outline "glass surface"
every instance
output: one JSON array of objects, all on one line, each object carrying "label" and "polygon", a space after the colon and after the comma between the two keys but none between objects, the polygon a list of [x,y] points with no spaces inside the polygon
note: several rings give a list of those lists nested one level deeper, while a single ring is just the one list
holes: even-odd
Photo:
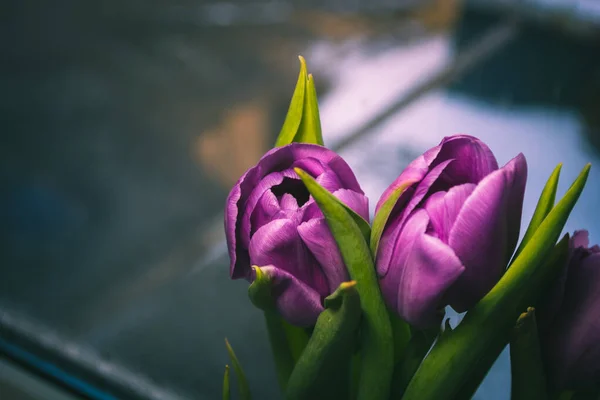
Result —
[{"label": "glass surface", "polygon": [[[282,123],[296,79],[298,54],[304,54],[317,82],[325,144],[336,147],[354,134],[359,138],[339,151],[354,169],[373,209],[381,192],[411,160],[449,134],[468,133],[487,141],[502,165],[521,151],[527,158],[530,171],[522,221],[529,221],[542,186],[557,162],[564,162],[561,194],[587,161],[594,163],[588,185],[567,226],[567,230],[588,228],[592,242],[600,242],[599,218],[596,203],[600,195],[600,122],[597,111],[600,100],[600,61],[597,41],[547,28],[522,26],[512,29],[504,17],[460,10],[457,1],[434,1],[400,13],[340,14],[275,7],[263,18],[235,20],[226,7],[196,9],[187,4],[140,7],[136,5],[92,8],[74,2],[30,8],[23,1],[12,4],[10,21],[3,25],[21,42],[7,47],[9,62],[2,65],[1,109],[7,120],[0,150],[0,212],[1,218],[0,310],[45,327],[73,345],[72,351],[91,351],[110,365],[129,371],[137,378],[164,389],[155,398],[217,399],[227,359],[223,339],[227,336],[245,367],[256,399],[277,398],[276,380],[261,313],[252,307],[246,296],[247,282],[229,280],[222,228],[222,209],[226,195],[239,176],[271,146]],[[477,399],[508,399],[510,377],[505,353],[479,390]],[[465,59],[465,53],[474,64],[457,79],[423,86]],[[488,58],[467,52],[499,31]],[[389,108],[393,116],[360,129]]]}]

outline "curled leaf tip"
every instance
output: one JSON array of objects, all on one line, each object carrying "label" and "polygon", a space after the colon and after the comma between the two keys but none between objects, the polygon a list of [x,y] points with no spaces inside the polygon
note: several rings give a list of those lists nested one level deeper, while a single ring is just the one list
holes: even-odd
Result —
[{"label": "curled leaf tip", "polygon": [[271,281],[267,275],[262,270],[259,266],[254,265],[252,268],[254,278],[248,289],[248,295],[254,306],[262,310],[266,310],[270,309],[275,305],[271,293]]},{"label": "curled leaf tip", "polygon": [[305,58],[301,55],[298,55],[298,58],[302,66],[305,66],[306,64]]},{"label": "curled leaf tip", "polygon": [[345,290],[352,288],[356,285],[356,281],[355,280],[351,280],[353,281],[344,282],[340,284],[340,289]]}]

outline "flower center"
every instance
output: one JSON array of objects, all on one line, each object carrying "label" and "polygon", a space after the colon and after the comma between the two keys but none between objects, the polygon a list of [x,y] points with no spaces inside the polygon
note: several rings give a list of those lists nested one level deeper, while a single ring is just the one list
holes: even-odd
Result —
[{"label": "flower center", "polygon": [[301,180],[297,179],[287,178],[287,177],[283,179],[282,183],[278,185],[271,188],[272,193],[280,200],[284,194],[291,194],[295,198],[300,208],[303,205],[309,200],[310,194]]}]

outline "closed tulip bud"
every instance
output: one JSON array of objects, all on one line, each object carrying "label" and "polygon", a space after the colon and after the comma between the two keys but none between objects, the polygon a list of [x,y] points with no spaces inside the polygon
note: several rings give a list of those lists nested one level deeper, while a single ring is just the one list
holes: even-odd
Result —
[{"label": "closed tulip bud", "polygon": [[521,153],[500,169],[492,152],[482,141],[470,136],[458,135],[444,138],[441,143],[412,162],[386,190],[376,206],[378,210],[396,189],[410,183],[396,203],[384,228],[376,256],[376,265],[382,292],[389,307],[415,327],[426,328],[440,322],[441,310],[448,304],[459,312],[466,311],[481,299],[495,284],[501,276],[515,248],[519,235],[522,206],[527,174],[527,163]]},{"label": "closed tulip bud", "polygon": [[323,187],[364,218],[368,220],[368,201],[349,166],[339,155],[319,145],[293,143],[286,146],[273,149],[263,156],[256,166],[249,169],[237,182],[227,198],[225,214],[225,229],[230,259],[230,276],[234,279],[244,278],[252,282],[254,278],[252,266],[257,264],[272,283],[272,294],[278,311],[290,324],[303,327],[314,325],[323,308],[323,300],[337,289],[342,282],[348,281],[349,277],[337,245],[319,208],[294,170],[300,168],[312,176]]},{"label": "closed tulip bud", "polygon": [[562,274],[544,301],[540,303],[538,316],[540,337],[543,356],[552,386],[558,389],[589,389],[600,384],[600,246],[589,247],[588,231],[576,231],[571,239],[569,260]]}]

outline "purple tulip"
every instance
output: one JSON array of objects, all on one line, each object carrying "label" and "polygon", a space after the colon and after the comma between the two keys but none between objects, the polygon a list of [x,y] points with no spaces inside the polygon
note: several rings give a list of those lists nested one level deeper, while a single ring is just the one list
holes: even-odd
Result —
[{"label": "purple tulip", "polygon": [[551,292],[547,301],[540,305],[538,314],[539,328],[542,348],[551,383],[558,389],[586,389],[600,384],[600,249],[598,245],[589,248],[588,231],[576,231],[570,241],[571,252],[569,260],[562,275]]},{"label": "purple tulip", "polygon": [[324,147],[310,144],[294,143],[283,147],[273,149],[264,155],[256,166],[252,167],[239,179],[228,196],[225,213],[225,229],[230,259],[230,276],[234,279],[244,278],[253,282],[252,265],[258,265],[273,282],[273,293],[278,311],[291,324],[304,327],[313,325],[323,308],[323,299],[336,290],[341,283],[348,280],[348,274],[335,241],[319,208],[293,169],[299,167],[315,178],[318,183],[368,221],[368,202],[351,169],[340,156]]},{"label": "purple tulip", "polygon": [[476,138],[464,135],[445,137],[441,143],[413,161],[385,191],[377,205],[377,211],[397,187],[410,183],[408,189],[400,196],[384,229],[376,256],[376,264],[382,292],[388,306],[415,327],[424,328],[439,323],[443,306],[450,305],[460,313],[469,309],[489,291],[501,276],[515,248],[519,234],[522,206],[528,166],[524,157],[521,153],[500,169],[489,147]]}]

